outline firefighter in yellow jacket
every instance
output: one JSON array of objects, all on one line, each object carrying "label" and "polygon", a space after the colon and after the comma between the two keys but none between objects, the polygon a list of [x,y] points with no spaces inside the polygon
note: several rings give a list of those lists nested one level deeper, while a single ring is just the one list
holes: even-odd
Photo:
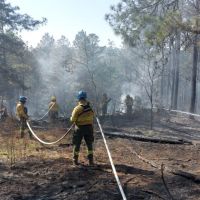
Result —
[{"label": "firefighter in yellow jacket", "polygon": [[111,98],[108,98],[107,94],[105,93],[104,92],[102,99],[102,105],[101,106],[102,110],[102,114],[104,117],[107,113],[107,110],[108,104],[111,100]]},{"label": "firefighter in yellow jacket", "polygon": [[73,146],[74,144],[73,153],[73,161],[75,165],[78,165],[78,160],[81,142],[84,137],[87,147],[88,151],[87,157],[88,155],[89,164],[91,165],[95,164],[93,162],[93,141],[94,143],[93,129],[94,113],[91,107],[89,102],[85,99],[87,99],[87,93],[83,91],[79,91],[77,98],[78,100],[78,104],[74,109],[71,116],[71,120],[74,124],[75,122],[75,130],[73,136]]},{"label": "firefighter in yellow jacket", "polygon": [[7,107],[2,103],[0,107],[0,119],[1,121],[5,121],[8,116]]},{"label": "firefighter in yellow jacket", "polygon": [[[19,102],[17,103],[16,110],[16,114],[20,122],[20,134],[22,139],[24,137],[24,133],[25,129],[27,129],[26,121],[28,118],[28,111],[26,106],[25,108],[25,104],[27,100],[27,98],[23,96],[20,96],[19,98]],[[30,138],[32,139],[32,136],[30,131],[28,130]]]},{"label": "firefighter in yellow jacket", "polygon": [[54,96],[51,97],[51,102],[49,104],[49,110],[50,108],[49,112],[49,116],[50,122],[55,123],[58,118],[59,105],[58,105],[56,101],[56,97]]},{"label": "firefighter in yellow jacket", "polygon": [[126,113],[128,117],[131,117],[133,109],[133,98],[129,95],[127,95],[125,101],[126,109]]}]

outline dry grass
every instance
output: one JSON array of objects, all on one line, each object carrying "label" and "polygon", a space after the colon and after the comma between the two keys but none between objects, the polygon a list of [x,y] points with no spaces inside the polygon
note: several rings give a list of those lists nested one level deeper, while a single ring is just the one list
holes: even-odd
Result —
[{"label": "dry grass", "polygon": [[[96,140],[94,145],[95,155],[95,161],[100,167],[95,170],[75,168],[72,164],[71,156],[72,157],[71,134],[58,144],[49,146],[40,144],[35,140],[30,140],[27,133],[24,139],[17,138],[18,132],[16,124],[11,121],[4,124],[0,130],[0,154],[1,162],[9,166],[14,166],[18,165],[18,168],[14,168],[10,171],[7,169],[3,170],[7,177],[11,177],[12,183],[8,182],[1,183],[0,195],[5,199],[13,199],[12,194],[18,195],[15,199],[33,199],[38,200],[42,198],[51,199],[67,199],[76,200],[85,198],[89,200],[98,199],[121,199],[112,172],[104,144],[100,136],[96,135]],[[163,187],[160,171],[143,162],[130,151],[132,149],[145,158],[153,161],[160,166],[163,162],[167,166],[176,169],[180,169],[196,173],[200,173],[199,169],[200,163],[199,150],[199,146],[187,145],[179,145],[163,144],[147,142],[139,142],[127,139],[113,138],[106,138],[122,184],[126,191],[128,199],[150,199],[154,200],[159,199],[154,194],[158,194],[167,199],[167,196]],[[181,200],[197,200],[199,195],[200,187],[191,181],[180,177],[169,174],[165,174],[167,184],[173,196]],[[47,131],[43,131],[35,130],[38,136],[45,141],[54,141],[62,136],[66,131],[58,127]],[[85,165],[88,163],[86,156],[87,154],[84,142],[81,147],[80,158],[80,162]],[[146,133],[148,136],[157,134],[151,131]],[[79,183],[83,184],[79,187]]]},{"label": "dry grass", "polygon": [[[62,141],[58,144],[49,146],[40,144],[38,141],[29,139],[29,135],[27,129],[25,132],[25,136],[24,138],[20,138],[19,129],[17,124],[15,120],[10,119],[5,122],[0,124],[0,158],[1,162],[8,164],[12,166],[17,162],[24,160],[31,156],[37,157],[40,159],[46,159],[50,158],[52,159],[56,159],[64,155],[64,152],[60,152],[56,150],[51,150],[50,152],[50,149],[55,149],[56,146],[62,143],[66,143],[66,139],[68,143],[69,143],[70,136],[68,136]],[[49,131],[40,131],[36,130],[37,135],[43,140],[48,141],[54,141],[56,140],[64,134],[64,130],[61,130],[57,128],[56,128]]]}]

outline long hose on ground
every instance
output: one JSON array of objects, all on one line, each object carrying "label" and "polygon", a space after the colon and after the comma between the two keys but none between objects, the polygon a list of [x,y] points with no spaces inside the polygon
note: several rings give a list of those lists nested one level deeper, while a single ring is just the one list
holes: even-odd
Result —
[{"label": "long hose on ground", "polygon": [[188,112],[177,110],[170,109],[162,108],[164,110],[171,112],[175,112],[188,115],[198,117],[200,117],[200,115],[198,114]]},{"label": "long hose on ground", "polygon": [[68,136],[68,134],[72,129],[74,126],[74,124],[72,124],[70,128],[68,130],[62,137],[57,140],[53,142],[47,142],[42,140],[35,134],[30,125],[28,121],[26,123],[29,129],[36,140],[43,144],[50,145],[55,144],[62,140],[67,134]]},{"label": "long hose on ground", "polygon": [[122,196],[123,200],[127,200],[127,198],[126,197],[120,181],[118,175],[114,164],[112,158],[110,151],[107,144],[107,141],[106,141],[104,133],[99,120],[97,116],[96,119],[101,133],[103,138],[104,143],[106,148],[110,163],[111,163],[111,165],[113,172],[114,175],[119,188],[120,192]]},{"label": "long hose on ground", "polygon": [[[97,122],[101,133],[103,138],[104,144],[106,148],[109,159],[112,169],[113,173],[115,178],[123,200],[127,200],[126,196],[123,189],[120,181],[114,164],[113,161],[110,151],[108,147],[107,140],[106,142],[105,136],[103,132],[103,130],[99,120],[97,116],[96,118]],[[36,140],[43,144],[50,145],[55,144],[62,140],[72,129],[74,126],[74,124],[72,124],[70,128],[68,130],[62,137],[57,140],[53,142],[47,142],[42,140],[35,134],[30,125],[28,121],[26,123],[33,136],[34,136]],[[40,120],[46,116],[53,106],[53,104],[48,111]]]}]

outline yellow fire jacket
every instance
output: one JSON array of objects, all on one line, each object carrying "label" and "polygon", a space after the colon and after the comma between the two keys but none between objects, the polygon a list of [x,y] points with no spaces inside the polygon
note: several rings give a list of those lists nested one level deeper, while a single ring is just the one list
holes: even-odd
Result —
[{"label": "yellow fire jacket", "polygon": [[93,125],[94,117],[94,113],[88,102],[84,100],[80,100],[82,101],[79,101],[77,106],[74,109],[71,116],[71,121],[75,123],[77,125]]},{"label": "yellow fire jacket", "polygon": [[[56,102],[52,101],[49,103],[49,110],[51,108],[51,111],[53,111],[53,112],[58,112],[59,109],[59,105]],[[53,106],[53,107],[52,106]],[[52,107],[52,108],[51,107]]]},{"label": "yellow fire jacket", "polygon": [[103,97],[102,100],[102,106],[106,106],[111,100],[111,99],[107,97]]},{"label": "yellow fire jacket", "polygon": [[25,113],[24,104],[23,104],[20,102],[18,102],[16,108],[16,113],[17,117],[22,118],[28,119],[28,115]]},{"label": "yellow fire jacket", "polygon": [[127,98],[126,97],[125,102],[126,106],[133,106],[133,98],[131,97]]}]

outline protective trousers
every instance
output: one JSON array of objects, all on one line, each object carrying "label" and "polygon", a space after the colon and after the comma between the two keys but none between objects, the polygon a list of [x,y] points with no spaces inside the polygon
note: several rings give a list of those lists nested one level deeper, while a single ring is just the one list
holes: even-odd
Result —
[{"label": "protective trousers", "polygon": [[107,103],[106,103],[102,105],[102,114],[104,117],[107,113]]},{"label": "protective trousers", "polygon": [[[24,131],[28,128],[26,123],[26,119],[24,118],[20,118],[20,130],[21,138],[25,137],[24,136]],[[30,138],[32,138],[32,135],[30,131],[28,130]]]},{"label": "protective trousers", "polygon": [[73,152],[73,159],[76,164],[78,162],[78,158],[81,144],[83,137],[85,141],[87,146],[88,151],[88,155],[89,163],[92,164],[93,162],[93,144],[94,140],[93,131],[93,126],[91,125],[78,125],[80,126],[75,126],[75,130],[73,136],[73,143],[74,147]]},{"label": "protective trousers", "polygon": [[132,105],[127,105],[127,109],[126,112],[128,117],[130,117],[132,114]]},{"label": "protective trousers", "polygon": [[49,111],[49,119],[51,123],[55,123],[57,121],[58,117],[58,112],[56,111]]}]

